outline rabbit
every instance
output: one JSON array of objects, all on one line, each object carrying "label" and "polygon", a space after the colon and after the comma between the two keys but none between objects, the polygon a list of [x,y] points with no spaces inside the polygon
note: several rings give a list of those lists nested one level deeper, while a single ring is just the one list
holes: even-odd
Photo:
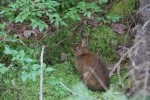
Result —
[{"label": "rabbit", "polygon": [[72,51],[75,57],[75,62],[77,71],[79,72],[80,76],[81,79],[88,88],[94,91],[104,91],[108,89],[109,87],[109,74],[107,66],[107,64],[103,62],[101,58],[97,55],[92,53],[86,48],[87,46],[87,38],[82,38],[82,40],[81,44],[77,45],[76,46],[72,48]]}]

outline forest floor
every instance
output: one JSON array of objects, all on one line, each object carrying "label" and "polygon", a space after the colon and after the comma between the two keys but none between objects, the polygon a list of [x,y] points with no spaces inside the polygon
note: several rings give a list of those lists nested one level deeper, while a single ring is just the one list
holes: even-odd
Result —
[{"label": "forest floor", "polygon": [[[135,23],[134,22],[134,18],[133,14],[135,13],[135,1],[137,0],[121,0],[117,2],[116,2],[110,6],[108,14],[118,15],[122,17],[120,21],[116,23],[104,24],[97,26],[93,28],[87,28],[86,32],[89,33],[93,33],[89,35],[93,36],[92,37],[89,43],[88,48],[93,52],[97,53],[102,56],[104,60],[108,63],[111,72],[115,65],[116,67],[117,65],[118,70],[114,72],[112,76],[109,78],[111,79],[110,84],[111,82],[110,89],[106,92],[94,92],[88,89],[84,86],[79,78],[79,75],[75,68],[74,59],[74,58],[71,52],[71,47],[70,43],[71,39],[68,39],[61,44],[56,46],[52,48],[46,48],[44,58],[45,56],[45,63],[51,63],[51,67],[54,69],[52,72],[44,74],[43,92],[44,100],[93,100],[94,97],[97,100],[127,100],[124,94],[124,92],[127,88],[129,84],[128,75],[127,73],[128,69],[129,63],[127,58],[122,58],[126,51],[127,50],[122,48],[126,48],[128,49],[132,45],[132,41],[134,38],[131,33],[131,28],[133,28]],[[27,82],[22,82],[22,81],[19,76],[13,81],[15,83],[14,88],[11,88],[4,91],[1,95],[1,100],[38,100],[39,98],[39,85],[40,81],[39,77],[36,81],[27,80]],[[65,29],[58,32],[61,34],[54,35],[56,36],[46,37],[44,43],[46,40],[47,44],[45,44],[49,47],[54,44],[55,44],[54,41],[57,37],[58,40],[64,38],[64,40],[69,37],[70,32],[67,30],[71,30],[69,28],[65,28]],[[67,55],[69,60],[68,60],[64,62],[60,62],[60,55],[62,51],[66,53]],[[78,94],[81,96],[76,96],[76,94]],[[120,61],[118,60],[123,59]]]}]

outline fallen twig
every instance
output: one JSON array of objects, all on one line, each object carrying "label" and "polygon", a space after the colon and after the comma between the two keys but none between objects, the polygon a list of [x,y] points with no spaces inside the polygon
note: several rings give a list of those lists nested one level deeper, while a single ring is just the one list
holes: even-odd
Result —
[{"label": "fallen twig", "polygon": [[75,96],[80,96],[78,94],[72,91],[65,85],[61,82],[59,82],[63,87]]}]

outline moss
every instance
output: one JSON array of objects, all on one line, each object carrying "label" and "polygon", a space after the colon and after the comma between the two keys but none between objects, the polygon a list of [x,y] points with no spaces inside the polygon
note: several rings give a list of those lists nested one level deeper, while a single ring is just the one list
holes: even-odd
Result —
[{"label": "moss", "polygon": [[[83,89],[82,85],[80,88],[80,82],[79,75],[75,69],[75,68],[76,67],[68,62],[64,62],[66,63],[57,64],[51,67],[55,68],[53,69],[55,70],[49,73],[46,73],[44,74],[43,93],[44,100],[75,100],[73,95],[64,87],[58,82],[61,82],[68,88],[72,91],[73,91],[79,94],[82,94],[82,97],[88,97],[99,98],[97,99],[103,98],[102,96],[103,92],[95,92],[91,91],[88,89]],[[19,79],[16,79],[15,83],[15,88],[17,88],[18,89],[20,94],[19,93],[19,98],[23,99],[24,100],[38,100],[39,98],[39,79],[38,77],[37,81],[33,82],[34,81],[29,80],[24,83]],[[17,98],[17,93],[13,92],[6,91],[2,92],[1,97],[7,100],[16,100]],[[112,84],[116,83],[117,78],[114,78],[119,76],[115,75],[113,79],[112,77]],[[78,86],[78,90],[76,90],[77,88]],[[82,98],[81,100],[83,100]],[[71,99],[72,98],[74,99]]]},{"label": "moss", "polygon": [[43,40],[43,42],[46,46],[45,51],[45,55],[44,62],[48,64],[53,65],[57,63],[60,63],[61,59],[60,58],[61,53],[63,53],[63,52],[67,54],[69,57],[67,58],[69,58],[71,54],[70,50],[71,52],[71,47],[72,43],[70,35],[70,32],[66,29],[62,30],[64,29],[60,30],[59,29],[58,33],[53,34],[53,35],[51,34],[46,36]]},{"label": "moss", "polygon": [[113,32],[112,29],[105,25],[100,26],[96,27],[91,30],[89,30],[90,35],[89,44],[88,46],[91,51],[95,53],[99,53],[97,54],[102,55],[103,58],[107,60],[111,60],[115,59],[115,55],[114,48],[117,44],[117,38],[116,33]]},{"label": "moss", "polygon": [[110,10],[109,13],[111,15],[116,15],[123,16],[127,15],[127,14],[132,12],[135,8],[135,3],[136,5],[137,0],[117,0],[116,4],[115,2],[114,4]]},{"label": "moss", "polygon": [[[49,73],[44,73],[44,77],[43,92],[44,100],[69,100],[70,97],[72,97],[72,94],[61,85],[58,83],[60,82],[64,83],[69,89],[71,89],[77,84],[80,82],[79,75],[75,69],[75,65],[76,64],[72,63],[74,58],[71,53],[71,49],[73,41],[70,37],[70,31],[69,33],[70,28],[66,28],[61,30],[57,33],[53,35],[51,34],[47,36],[43,39],[42,43],[46,45],[46,48],[44,58],[44,62],[47,64],[53,65],[54,71]],[[122,36],[118,36],[113,32],[111,28],[105,25],[104,25],[93,28],[89,28],[85,31],[89,34],[90,38],[89,42],[88,47],[93,53],[97,53],[102,56],[105,60],[110,61],[108,62],[113,61],[116,59],[115,52],[115,47],[120,43],[124,43],[125,40],[126,42],[126,37]],[[20,97],[24,100],[38,100],[39,98],[39,77],[36,82],[30,81],[28,81],[24,83],[20,80],[18,79],[20,81],[15,81],[16,85],[15,83],[16,88],[18,88],[20,92]],[[136,0],[117,0],[119,1],[115,3],[112,8],[109,12],[109,14],[113,15],[117,15],[124,16],[128,13],[133,11]],[[2,91],[1,95],[0,96],[4,98],[4,100],[16,100],[17,98],[17,93],[8,90],[6,91]],[[119,76],[116,73],[115,75],[111,77],[111,84],[116,84],[117,89],[118,91],[120,87],[119,87],[121,83],[118,83]],[[60,55],[63,51],[64,52],[69,56],[69,61],[64,63],[60,63]],[[102,98],[103,93],[90,91],[91,90],[83,91],[84,92],[88,92],[90,96],[91,95],[96,98]],[[125,71],[127,70],[121,71],[121,78],[125,75],[127,71]],[[123,81],[123,85],[127,85],[126,80],[121,80],[121,82]],[[12,76],[9,77],[5,76],[7,79],[12,80]],[[18,71],[17,69],[16,73],[20,73],[19,69]],[[79,35],[76,39],[80,40]],[[12,82],[9,82],[9,85],[12,85]],[[121,85],[121,91],[123,87]],[[69,21],[72,23],[74,22]],[[11,74],[14,75],[16,74]]]}]

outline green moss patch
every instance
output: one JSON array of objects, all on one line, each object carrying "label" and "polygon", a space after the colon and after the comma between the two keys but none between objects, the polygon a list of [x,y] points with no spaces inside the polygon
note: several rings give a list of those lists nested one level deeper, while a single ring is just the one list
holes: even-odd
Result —
[{"label": "green moss patch", "polygon": [[130,13],[135,9],[135,5],[137,1],[138,0],[119,0],[117,1],[116,1],[112,7],[109,12],[110,16],[111,14],[114,15],[124,16],[127,15],[129,13]]}]

